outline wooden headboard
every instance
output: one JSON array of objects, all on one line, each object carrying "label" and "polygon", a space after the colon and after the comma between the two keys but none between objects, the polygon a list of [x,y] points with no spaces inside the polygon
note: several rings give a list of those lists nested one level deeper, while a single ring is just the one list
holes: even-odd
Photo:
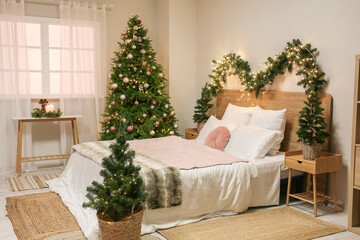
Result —
[{"label": "wooden headboard", "polygon": [[[278,110],[286,108],[286,126],[284,139],[281,145],[281,151],[301,150],[301,144],[297,142],[298,138],[296,132],[299,128],[298,121],[300,115],[299,112],[305,105],[306,96],[304,93],[296,92],[278,92],[274,91],[260,92],[259,96],[256,100],[254,93],[248,96],[248,93],[237,90],[231,90],[225,89],[217,96],[216,116],[219,120],[223,115],[228,104],[231,103],[238,106],[249,107],[258,105],[264,109]],[[330,134],[332,113],[332,97],[328,94],[320,94],[321,99],[325,121],[327,124],[327,130]],[[328,137],[322,149],[326,152],[329,148],[329,139]]]}]

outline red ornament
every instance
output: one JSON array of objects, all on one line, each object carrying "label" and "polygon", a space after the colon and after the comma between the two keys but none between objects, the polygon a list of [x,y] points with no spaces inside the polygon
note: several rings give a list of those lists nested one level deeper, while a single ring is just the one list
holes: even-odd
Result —
[{"label": "red ornament", "polygon": [[112,101],[111,104],[113,106],[116,104],[115,101]]},{"label": "red ornament", "polygon": [[131,125],[127,127],[127,130],[128,132],[132,132],[133,131],[133,127]]},{"label": "red ornament", "polygon": [[157,102],[154,100],[152,102],[153,105],[156,105]]},{"label": "red ornament", "polygon": [[146,73],[147,76],[150,76],[151,74],[150,70],[149,72],[148,70]]},{"label": "red ornament", "polygon": [[140,103],[136,100],[134,103],[134,105],[138,105]]},{"label": "red ornament", "polygon": [[115,132],[116,131],[116,127],[115,126],[111,126],[110,129],[111,132]]},{"label": "red ornament", "polygon": [[172,122],[171,120],[168,121],[170,125]]},{"label": "red ornament", "polygon": [[126,40],[128,37],[128,35],[125,34],[124,37]]},{"label": "red ornament", "polygon": [[140,24],[141,24],[141,20],[137,20],[137,23]]}]

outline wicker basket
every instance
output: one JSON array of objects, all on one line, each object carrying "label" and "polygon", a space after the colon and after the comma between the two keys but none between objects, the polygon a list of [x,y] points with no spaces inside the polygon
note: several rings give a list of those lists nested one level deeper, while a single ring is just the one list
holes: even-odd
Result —
[{"label": "wicker basket", "polygon": [[311,146],[307,144],[303,143],[302,142],[302,146],[303,158],[309,160],[314,160],[316,158],[320,157],[321,153],[322,144],[315,143],[312,145]]},{"label": "wicker basket", "polygon": [[204,122],[197,123],[197,131],[200,132],[200,131],[203,127],[205,125],[206,121],[202,121]]},{"label": "wicker basket", "polygon": [[99,211],[97,215],[100,231],[100,239],[105,240],[113,240],[118,239],[123,240],[121,239],[128,240],[140,240],[141,236],[141,226],[142,222],[143,210],[140,211],[123,220],[116,222],[106,221],[102,220],[99,216]]}]

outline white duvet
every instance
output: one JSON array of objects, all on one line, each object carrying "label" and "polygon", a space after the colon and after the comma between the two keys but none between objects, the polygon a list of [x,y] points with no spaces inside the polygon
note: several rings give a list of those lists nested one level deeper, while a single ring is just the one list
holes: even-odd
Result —
[{"label": "white duvet", "polygon": [[[258,206],[275,205],[279,203],[280,168],[283,164],[283,154],[250,162],[249,163],[241,162],[225,165],[220,165],[209,167],[186,170],[180,170],[182,182],[183,200],[182,204],[176,207],[151,210],[144,210],[142,229],[142,234],[154,232],[157,229],[166,228],[198,221],[205,218],[222,215],[227,215],[242,212],[246,210],[251,206]],[[102,177],[98,174],[102,167],[98,164],[84,157],[75,151],[71,156],[67,165],[61,176],[48,182],[51,191],[58,193],[65,204],[78,221],[80,227],[88,239],[98,239],[98,225],[95,210],[82,207],[82,203],[87,200],[85,196],[87,187],[94,181],[102,181]]]}]

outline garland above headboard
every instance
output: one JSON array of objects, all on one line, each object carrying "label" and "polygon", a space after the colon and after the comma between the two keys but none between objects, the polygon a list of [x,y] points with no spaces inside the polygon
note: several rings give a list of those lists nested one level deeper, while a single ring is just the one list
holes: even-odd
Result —
[{"label": "garland above headboard", "polygon": [[255,93],[255,98],[259,97],[259,92],[267,85],[272,83],[278,74],[283,74],[286,68],[290,73],[293,68],[293,64],[296,64],[299,68],[296,74],[304,77],[296,84],[305,87],[305,94],[301,103],[305,103],[299,110],[298,124],[299,128],[296,132],[298,136],[298,141],[310,145],[324,143],[329,134],[326,130],[328,127],[323,116],[324,109],[321,106],[319,95],[326,83],[325,74],[316,63],[316,48],[312,48],[310,43],[303,45],[298,39],[288,43],[284,51],[273,58],[269,57],[265,63],[266,67],[265,70],[252,73],[249,64],[240,57],[234,53],[227,54],[217,61],[213,60],[214,67],[210,76],[211,82],[206,84],[202,89],[201,98],[197,100],[193,117],[194,122],[199,123],[205,121],[210,117],[206,114],[212,106],[211,101],[219,94],[226,82],[228,76],[235,75],[239,77],[241,84],[246,87],[246,91]]}]

